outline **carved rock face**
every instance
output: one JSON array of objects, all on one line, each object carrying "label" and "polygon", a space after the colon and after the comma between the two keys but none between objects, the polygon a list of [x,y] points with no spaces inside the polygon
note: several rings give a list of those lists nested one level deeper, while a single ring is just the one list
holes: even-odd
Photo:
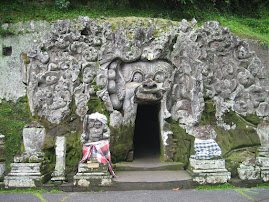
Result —
[{"label": "carved rock face", "polygon": [[[225,27],[220,27],[218,22],[213,21],[204,23],[200,28],[195,27],[195,22],[188,22],[184,20],[175,24],[165,24],[167,31],[162,30],[162,25],[155,18],[143,21],[139,20],[135,23],[119,22],[116,30],[112,30],[112,24],[101,20],[91,20],[87,17],[81,16],[73,20],[59,20],[54,23],[51,31],[42,42],[35,43],[27,55],[30,61],[25,77],[27,81],[29,103],[32,114],[37,114],[53,123],[58,124],[71,113],[71,100],[75,98],[76,113],[82,120],[87,113],[91,95],[96,94],[104,103],[107,111],[111,113],[116,110],[122,114],[124,121],[135,116],[137,103],[163,102],[164,118],[170,117],[182,124],[193,126],[199,123],[204,107],[204,96],[210,97],[216,103],[216,116],[220,117],[227,111],[231,109],[240,114],[255,113],[259,116],[264,117],[269,115],[268,86],[261,86],[260,79],[267,79],[261,62],[249,48],[248,44],[229,33],[229,29]],[[97,92],[93,89],[99,89]]]},{"label": "carved rock face", "polygon": [[165,93],[169,84],[169,80],[171,77],[171,73],[173,69],[169,63],[161,61],[156,61],[154,62],[139,62],[128,64],[123,65],[122,70],[124,78],[126,83],[133,83],[134,86],[139,86],[135,90],[135,102],[153,102],[160,101],[163,97],[164,91]]}]

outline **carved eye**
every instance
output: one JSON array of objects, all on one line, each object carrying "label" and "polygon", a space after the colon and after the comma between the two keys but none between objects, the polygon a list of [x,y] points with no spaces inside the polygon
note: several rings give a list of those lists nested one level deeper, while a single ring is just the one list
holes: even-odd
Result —
[{"label": "carved eye", "polygon": [[154,81],[158,82],[159,83],[163,83],[165,79],[164,73],[163,72],[159,72],[155,74]]},{"label": "carved eye", "polygon": [[133,75],[133,77],[132,81],[135,82],[142,82],[143,80],[143,75],[141,73],[137,72]]}]

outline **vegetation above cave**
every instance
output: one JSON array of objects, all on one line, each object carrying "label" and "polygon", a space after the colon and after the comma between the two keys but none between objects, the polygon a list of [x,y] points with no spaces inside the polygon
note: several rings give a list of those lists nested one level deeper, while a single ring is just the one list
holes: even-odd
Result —
[{"label": "vegetation above cave", "polygon": [[[82,0],[77,1],[71,0],[16,0],[11,2],[6,0],[2,0],[0,6],[0,25],[4,23],[12,23],[20,21],[39,20],[43,20],[52,21],[60,19],[74,18],[80,15],[84,16],[88,16],[92,18],[123,17],[130,16],[143,17],[162,18],[171,20],[180,21],[184,18],[189,20],[195,17],[200,24],[209,20],[216,20],[220,22],[222,26],[228,26],[232,32],[240,36],[260,40],[261,43],[268,46],[269,42],[269,2],[261,0],[248,1],[246,0],[196,0],[155,0],[151,1],[141,0],[136,1],[132,0]],[[0,29],[0,35],[9,34],[4,30]]]}]

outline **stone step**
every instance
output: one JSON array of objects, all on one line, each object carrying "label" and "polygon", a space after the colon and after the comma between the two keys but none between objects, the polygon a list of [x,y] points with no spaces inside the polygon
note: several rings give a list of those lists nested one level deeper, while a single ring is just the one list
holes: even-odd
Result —
[{"label": "stone step", "polygon": [[116,172],[117,171],[167,171],[180,170],[184,170],[184,164],[180,162],[147,162],[147,163],[140,161],[136,161],[132,162],[123,162],[115,164],[114,168]]},{"label": "stone step", "polygon": [[116,182],[131,182],[129,183],[138,182],[165,182],[180,181],[191,180],[192,178],[188,172],[184,170],[177,170],[173,171],[122,171],[116,172],[116,176],[117,174],[118,178],[113,178],[113,181]]}]

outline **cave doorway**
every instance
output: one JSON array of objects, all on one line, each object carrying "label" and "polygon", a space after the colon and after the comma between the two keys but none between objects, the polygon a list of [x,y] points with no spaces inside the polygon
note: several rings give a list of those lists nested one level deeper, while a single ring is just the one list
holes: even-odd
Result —
[{"label": "cave doorway", "polygon": [[149,158],[159,158],[160,154],[160,124],[159,120],[160,104],[139,104],[137,110],[135,125],[134,137],[133,142],[134,140],[134,159]]}]

